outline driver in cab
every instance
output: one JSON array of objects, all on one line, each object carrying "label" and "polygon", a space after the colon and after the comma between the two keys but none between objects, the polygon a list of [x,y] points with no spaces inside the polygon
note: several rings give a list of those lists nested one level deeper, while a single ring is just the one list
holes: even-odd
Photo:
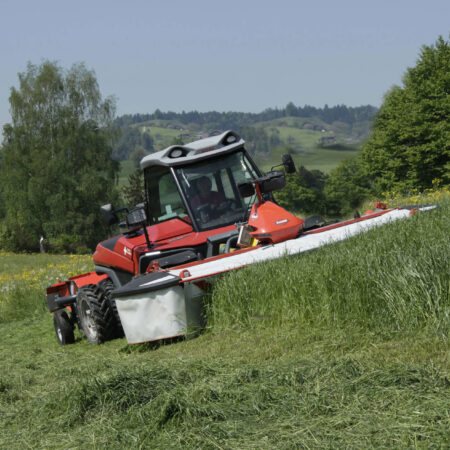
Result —
[{"label": "driver in cab", "polygon": [[210,178],[206,176],[203,176],[197,179],[195,184],[197,193],[195,197],[192,200],[192,207],[197,208],[203,205],[207,205],[216,206],[225,201],[226,199],[223,193],[218,192],[212,190],[212,182]]}]

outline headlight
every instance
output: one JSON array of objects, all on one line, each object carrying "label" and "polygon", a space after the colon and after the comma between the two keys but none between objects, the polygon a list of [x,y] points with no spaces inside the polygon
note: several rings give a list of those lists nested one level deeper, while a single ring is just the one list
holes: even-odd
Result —
[{"label": "headlight", "polygon": [[183,156],[185,152],[184,151],[182,148],[175,148],[169,153],[169,157],[172,158],[177,158]]},{"label": "headlight", "polygon": [[147,219],[146,216],[145,210],[142,208],[137,208],[130,211],[127,215],[127,224],[130,226],[138,225],[139,224],[145,223]]}]

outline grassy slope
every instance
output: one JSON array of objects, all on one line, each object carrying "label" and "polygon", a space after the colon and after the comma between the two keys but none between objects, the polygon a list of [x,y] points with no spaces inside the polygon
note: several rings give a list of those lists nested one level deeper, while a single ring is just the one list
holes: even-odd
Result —
[{"label": "grassy slope", "polygon": [[[191,142],[197,139],[197,131],[189,129],[185,125],[169,121],[156,121],[149,124],[147,123],[140,127],[144,131],[150,133],[154,140],[154,147],[156,151],[162,150],[171,145],[174,138],[178,138],[181,134],[184,142]],[[175,125],[179,128],[177,129],[165,128],[170,124]]]},{"label": "grassy slope", "polygon": [[[351,158],[357,155],[358,151],[354,149],[336,150],[316,146],[307,150],[302,150],[298,153],[292,155],[297,168],[302,165],[310,170],[317,169],[327,173],[332,169],[337,166],[340,161],[345,158]],[[271,152],[270,156],[266,159],[260,158],[256,158],[257,164],[264,171],[268,171],[274,165],[280,164],[282,156],[285,152],[285,148],[279,147]]]},{"label": "grassy slope", "polygon": [[[301,128],[305,121],[311,121],[315,123],[321,124],[320,120],[312,119],[304,119],[289,117],[288,118],[280,119],[255,125],[264,127],[269,134],[275,131],[283,142],[291,146],[297,152],[293,156],[294,160],[298,166],[302,165],[311,170],[316,169],[327,172],[334,168],[342,159],[356,156],[361,144],[340,144],[339,149],[324,148],[319,145],[320,138],[326,135],[335,135],[338,142],[341,142],[347,137],[351,135],[350,130],[345,133],[339,130],[334,130],[327,124],[323,124],[324,128],[328,130],[325,134],[317,130],[315,131]],[[258,162],[263,170],[269,170],[271,166],[279,163],[284,149],[281,148],[272,150],[267,160],[261,159]]]},{"label": "grassy slope", "polygon": [[[0,323],[0,447],[91,448],[166,448],[189,447],[211,448],[374,447],[445,447],[449,445],[449,362],[448,358],[449,304],[449,201],[437,211],[419,215],[315,252],[238,271],[222,279],[208,301],[209,328],[200,337],[159,347],[127,346],[124,338],[93,347],[82,338],[74,345],[63,348],[56,343],[50,315],[31,305],[42,300],[33,286],[22,309],[11,309],[11,292],[0,296],[0,318],[10,317]],[[25,274],[39,265],[39,257],[0,255],[0,269],[10,261]],[[55,261],[66,273],[86,264],[86,259],[69,257]],[[41,262],[45,276],[53,270],[49,259]],[[0,290],[8,283],[4,272]]]}]

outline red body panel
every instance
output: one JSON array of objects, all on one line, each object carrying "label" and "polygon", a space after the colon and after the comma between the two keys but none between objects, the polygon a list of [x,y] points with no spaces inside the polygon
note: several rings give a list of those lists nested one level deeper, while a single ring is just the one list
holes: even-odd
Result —
[{"label": "red body panel", "polygon": [[124,251],[125,245],[122,243],[119,244],[119,241],[127,238],[120,238],[113,251],[99,244],[97,247],[95,252],[93,256],[94,263],[98,265],[117,268],[123,270],[127,272],[134,273],[134,262],[132,258],[132,253],[130,249],[131,255],[124,256]]},{"label": "red body panel", "polygon": [[128,236],[124,235],[101,242],[97,247],[93,257],[95,264],[108,267],[113,267],[134,274],[138,274],[139,268],[139,257],[146,252],[151,251],[157,251],[174,249],[180,247],[195,247],[206,243],[208,238],[213,235],[233,230],[235,226],[231,225],[216,229],[200,232],[194,232],[192,226],[181,220],[175,218],[163,223],[147,227],[149,238],[152,245],[150,249],[147,246],[144,234]]},{"label": "red body panel", "polygon": [[177,236],[184,235],[188,234],[193,232],[193,226],[179,219],[175,218],[159,224],[148,227],[147,229],[149,236],[151,242],[157,242],[173,238]]},{"label": "red body panel", "polygon": [[75,293],[79,289],[83,286],[91,284],[96,285],[101,281],[107,278],[107,275],[102,274],[100,275],[95,272],[91,272],[71,277],[65,282],[58,283],[47,288],[46,295],[58,292],[59,297],[63,297],[71,295]]},{"label": "red body panel", "polygon": [[83,286],[91,284],[95,285],[99,283],[101,281],[107,278],[107,275],[103,274],[100,274],[100,275],[95,272],[91,272],[80,275],[74,276],[75,277],[70,277],[69,280],[70,281],[74,283],[78,289],[82,287]]},{"label": "red body panel", "polygon": [[70,294],[68,282],[61,282],[48,287],[46,290],[46,295],[58,292],[60,297],[71,295]]},{"label": "red body panel", "polygon": [[277,243],[297,237],[302,228],[304,221],[288,212],[279,206],[267,200],[265,203],[253,204],[248,224],[256,229],[249,234],[263,242]]}]

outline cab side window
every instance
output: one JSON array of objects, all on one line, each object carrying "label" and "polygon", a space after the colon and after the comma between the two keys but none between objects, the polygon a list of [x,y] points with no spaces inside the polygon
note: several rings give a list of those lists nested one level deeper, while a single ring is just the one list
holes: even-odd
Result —
[{"label": "cab side window", "polygon": [[151,201],[149,201],[150,209],[149,213],[152,223],[158,223],[176,217],[186,217],[187,213],[172,174],[168,168],[160,167],[153,167],[146,172],[146,177],[148,193]]}]

